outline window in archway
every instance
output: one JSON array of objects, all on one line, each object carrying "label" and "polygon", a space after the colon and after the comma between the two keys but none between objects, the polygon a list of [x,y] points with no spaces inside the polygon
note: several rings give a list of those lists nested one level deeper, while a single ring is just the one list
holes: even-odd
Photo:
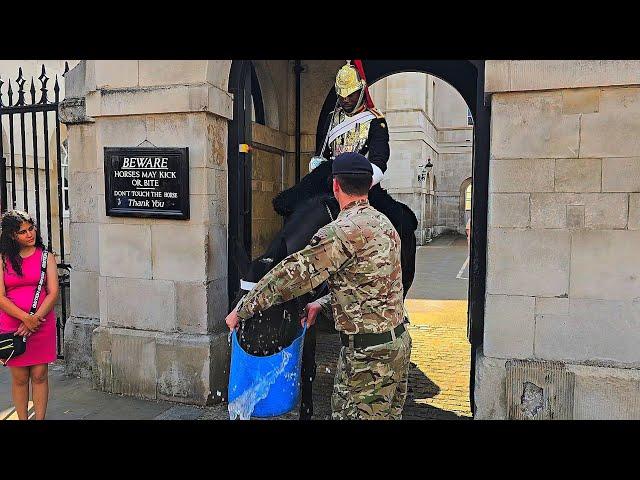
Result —
[{"label": "window in archway", "polygon": [[256,72],[254,65],[251,62],[251,80],[252,112],[252,121],[261,125],[265,125],[265,117],[263,101],[262,97],[262,93]]},{"label": "window in archway", "polygon": [[465,211],[467,211],[471,210],[471,200],[472,196],[471,192],[472,186],[473,185],[469,184],[465,191]]}]

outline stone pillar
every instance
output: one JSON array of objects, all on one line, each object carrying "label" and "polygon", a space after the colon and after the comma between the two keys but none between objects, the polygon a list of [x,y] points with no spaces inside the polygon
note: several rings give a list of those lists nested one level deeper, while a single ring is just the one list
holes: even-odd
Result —
[{"label": "stone pillar", "polygon": [[65,76],[66,92],[65,98],[60,107],[60,118],[67,128],[68,147],[69,159],[74,158],[69,164],[69,182],[70,222],[67,236],[70,240],[71,248],[68,252],[71,259],[70,282],[70,306],[69,315],[65,327],[64,355],[67,373],[89,378],[95,368],[91,347],[93,331],[99,324],[100,319],[98,286],[99,266],[97,208],[95,191],[97,187],[97,166],[94,119],[86,116],[85,96],[86,92],[86,62],[82,62]]},{"label": "stone pillar", "polygon": [[[96,387],[109,392],[204,405],[222,400],[226,395],[228,356],[227,330],[224,323],[227,307],[227,180],[226,176],[227,124],[232,115],[232,99],[226,88],[231,61],[142,61],[83,61],[75,74],[84,87],[76,90],[78,104],[84,99],[86,116],[94,121],[86,127],[70,124],[75,131],[69,142],[73,151],[82,158],[81,165],[72,170],[72,198],[83,199],[83,204],[72,208],[72,240],[74,248],[87,255],[74,255],[78,267],[72,278],[72,321],[68,328],[70,332],[83,331],[83,341],[77,342],[80,334],[71,333],[65,343],[69,353],[82,343],[82,354],[69,355],[70,369],[74,369],[74,358],[86,358],[88,332],[92,330],[93,379]],[[104,192],[104,147],[188,147],[190,167],[190,220],[173,220],[106,216]]]},{"label": "stone pillar", "polygon": [[[491,97],[491,157],[489,187],[486,301],[483,350],[477,356],[475,394],[478,418],[506,418],[533,404],[522,401],[527,385],[533,383],[545,395],[563,388],[561,412],[569,419],[640,419],[640,327],[639,276],[640,266],[637,198],[640,194],[640,141],[635,133],[640,125],[640,61],[498,61],[487,62],[486,85]],[[550,405],[543,401],[533,418],[548,418]],[[543,382],[540,371],[562,372],[566,380],[555,382],[553,373]]]}]

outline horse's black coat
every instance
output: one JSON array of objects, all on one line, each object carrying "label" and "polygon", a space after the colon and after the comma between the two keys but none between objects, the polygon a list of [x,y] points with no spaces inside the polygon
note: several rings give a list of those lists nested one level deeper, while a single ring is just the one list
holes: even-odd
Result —
[{"label": "horse's black coat", "polygon": [[[369,195],[369,200],[372,206],[388,217],[401,237],[401,255],[404,297],[406,295],[413,281],[415,273],[415,263],[416,241],[415,233],[418,223],[415,215],[408,206],[394,199],[378,184],[371,188]],[[301,179],[299,183],[290,188],[279,193],[272,201],[275,211],[286,218],[292,214],[305,200],[318,195],[331,194],[331,171],[332,161],[327,161],[322,163],[314,170]]]},{"label": "horse's black coat", "polygon": [[[316,232],[339,214],[339,204],[334,198],[324,194],[307,200],[285,220],[284,226],[271,243],[263,255],[251,262],[245,257],[244,265],[240,265],[244,281],[257,282],[285,257],[305,247]],[[324,285],[314,291],[296,299],[271,307],[258,316],[242,323],[238,333],[239,341],[244,350],[254,355],[270,355],[291,344],[299,332],[300,324],[300,316],[306,304],[328,293],[328,288]],[[315,376],[315,348],[317,326],[309,327],[304,340],[301,377],[301,394],[300,419],[309,419],[313,413],[312,392],[312,383]],[[235,304],[245,292],[241,291],[237,298]]]}]

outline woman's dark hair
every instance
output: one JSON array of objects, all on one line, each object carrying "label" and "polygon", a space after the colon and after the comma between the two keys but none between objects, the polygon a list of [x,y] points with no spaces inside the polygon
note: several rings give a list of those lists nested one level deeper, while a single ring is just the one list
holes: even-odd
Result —
[{"label": "woman's dark hair", "polygon": [[348,195],[359,196],[368,194],[372,180],[372,175],[365,173],[363,174],[341,174],[335,175],[335,177],[342,190]]},{"label": "woman's dark hair", "polygon": [[[0,224],[0,253],[5,270],[7,257],[8,258],[14,271],[20,276],[23,276],[22,267],[22,258],[19,254],[20,250],[20,246],[14,236],[20,229],[21,224],[25,222],[35,226],[35,221],[27,212],[18,210],[8,210],[2,217]],[[45,247],[42,240],[39,229],[36,229],[35,235],[36,239],[35,246],[44,249]]]}]

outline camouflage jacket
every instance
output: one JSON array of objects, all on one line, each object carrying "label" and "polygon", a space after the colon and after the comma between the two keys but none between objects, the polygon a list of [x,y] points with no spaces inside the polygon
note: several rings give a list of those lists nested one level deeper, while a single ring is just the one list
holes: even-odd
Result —
[{"label": "camouflage jacket", "polygon": [[327,280],[331,292],[319,300],[325,312],[331,309],[337,330],[350,334],[361,333],[378,333],[387,331],[401,323],[403,319],[403,294],[399,236],[388,218],[372,207],[367,200],[359,200],[346,206],[335,220],[319,230],[304,249],[288,256],[272,269],[238,304],[238,314],[240,318],[247,319],[276,304],[287,301],[311,291]]}]

